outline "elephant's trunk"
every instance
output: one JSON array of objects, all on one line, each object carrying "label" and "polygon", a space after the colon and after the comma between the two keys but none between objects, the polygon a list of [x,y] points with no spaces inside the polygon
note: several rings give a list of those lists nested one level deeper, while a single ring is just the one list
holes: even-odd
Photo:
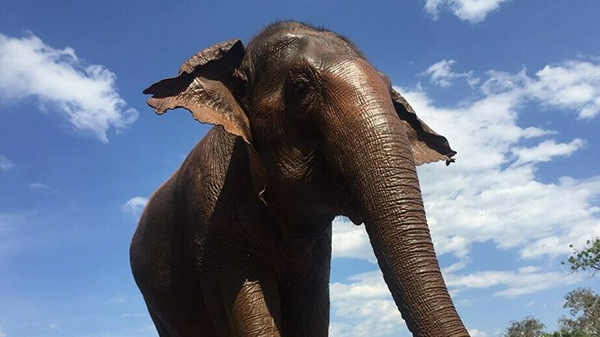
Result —
[{"label": "elephant's trunk", "polygon": [[373,68],[362,60],[353,60],[331,70],[329,80],[337,85],[325,93],[334,101],[335,108],[326,115],[331,119],[326,125],[333,125],[337,127],[325,127],[328,150],[333,159],[332,165],[337,166],[351,187],[354,200],[361,214],[385,280],[399,309],[411,332],[416,336],[452,337],[469,335],[455,309],[443,280],[427,225],[419,184],[409,142],[400,120],[395,111],[389,93],[389,89]]}]

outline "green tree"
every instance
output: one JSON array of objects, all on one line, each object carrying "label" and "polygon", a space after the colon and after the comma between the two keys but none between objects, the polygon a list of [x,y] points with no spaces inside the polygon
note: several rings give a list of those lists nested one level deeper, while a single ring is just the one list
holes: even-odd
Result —
[{"label": "green tree", "polygon": [[509,326],[506,330],[504,337],[544,337],[548,335],[544,331],[545,325],[541,323],[538,319],[532,316],[527,316],[526,318],[520,321],[511,321]]},{"label": "green tree", "polygon": [[580,332],[588,335],[592,337],[600,336],[600,296],[588,288],[579,288],[570,292],[565,296],[566,302],[563,306],[565,309],[569,309],[570,318],[563,317],[558,321],[562,330],[574,332]]},{"label": "green tree", "polygon": [[564,318],[560,320],[561,326],[561,330],[549,333],[544,332],[546,326],[533,316],[527,316],[526,318],[520,321],[511,321],[509,326],[501,337],[597,337],[600,335],[585,331],[573,326],[566,326],[562,324]]},{"label": "green tree", "polygon": [[[585,246],[580,252],[575,248],[573,253],[567,260],[564,264],[568,263],[572,272],[583,271],[590,271],[594,276],[596,272],[600,270],[600,237],[587,241]],[[569,246],[573,249],[573,244]]]},{"label": "green tree", "polygon": [[[588,288],[579,288],[570,292],[565,296],[566,302],[563,307],[569,310],[570,318],[562,317],[559,321],[562,330],[574,333],[579,333],[583,336],[597,337],[600,336],[600,296]],[[588,240],[582,250],[574,249],[573,253],[564,264],[568,263],[572,272],[585,271],[590,272],[593,277],[597,271],[600,271],[600,236],[592,240]]]},{"label": "green tree", "polygon": [[[600,295],[595,293],[590,288],[578,288],[568,293],[565,297],[566,301],[562,308],[568,309],[570,317],[568,318],[564,316],[559,319],[560,330],[550,333],[544,332],[545,326],[536,317],[529,316],[520,321],[512,321],[510,326],[506,330],[504,337],[600,337]],[[574,249],[574,253],[562,264],[569,264],[572,272],[585,271],[591,272],[593,277],[597,271],[600,271],[600,237],[588,241],[581,251]]]}]

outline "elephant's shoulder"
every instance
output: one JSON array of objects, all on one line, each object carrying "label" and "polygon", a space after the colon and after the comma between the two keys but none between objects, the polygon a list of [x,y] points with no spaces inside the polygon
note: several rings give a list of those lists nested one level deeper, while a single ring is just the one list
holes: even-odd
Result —
[{"label": "elephant's shoulder", "polygon": [[247,152],[245,144],[241,137],[238,137],[227,132],[220,126],[214,126],[192,150],[182,165],[180,169],[184,175],[189,174],[197,178],[206,178],[213,182],[220,179],[226,179],[227,174],[232,172],[233,169],[242,168],[247,160]]},{"label": "elephant's shoulder", "polygon": [[187,157],[177,173],[175,183],[177,192],[183,199],[192,200],[196,205],[202,207],[204,203],[214,204],[218,198],[228,194],[232,188],[237,189],[237,194],[242,189],[251,187],[247,150],[246,145],[242,139],[227,132],[220,126],[214,126],[194,148]]}]

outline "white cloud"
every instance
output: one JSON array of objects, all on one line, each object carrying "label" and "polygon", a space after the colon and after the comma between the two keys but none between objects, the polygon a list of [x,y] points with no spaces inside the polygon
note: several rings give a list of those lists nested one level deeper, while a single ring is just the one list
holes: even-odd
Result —
[{"label": "white cloud", "polygon": [[479,79],[472,77],[472,72],[456,73],[451,71],[451,66],[457,62],[454,60],[442,60],[432,65],[426,70],[421,74],[430,77],[430,82],[443,87],[450,87],[454,79],[462,77],[466,79],[469,85],[472,86],[476,85],[479,81]]},{"label": "white cloud", "polygon": [[330,285],[332,311],[338,320],[330,326],[330,335],[335,337],[358,336],[382,336],[397,335],[396,331],[406,326],[391,296],[380,271],[375,271],[352,276],[349,284],[339,283],[334,283]]},{"label": "white cloud", "polygon": [[0,170],[5,171],[7,171],[13,169],[15,166],[14,162],[13,162],[6,157],[0,154]]},{"label": "white cloud", "polygon": [[43,183],[35,182],[37,183],[31,183],[29,186],[30,189],[35,190],[50,190],[50,187],[47,185]]},{"label": "white cloud", "polygon": [[6,334],[2,332],[1,327],[0,325],[0,337],[7,337],[7,335]]},{"label": "white cloud", "polygon": [[148,201],[148,198],[138,196],[130,199],[125,203],[122,207],[123,212],[131,214],[137,217],[139,217],[143,211]]},{"label": "white cloud", "polygon": [[147,332],[155,332],[156,330],[156,328],[154,324],[145,324],[140,327],[140,331]]},{"label": "white cloud", "polygon": [[[600,176],[586,179],[560,178],[553,182],[542,182],[536,175],[539,165],[584,149],[585,139],[575,138],[563,143],[545,137],[558,133],[533,126],[519,126],[519,116],[526,109],[531,110],[529,103],[539,103],[542,107],[551,106],[561,110],[581,112],[582,107],[594,104],[600,93],[600,63],[568,61],[559,66],[545,66],[533,79],[523,70],[515,74],[490,71],[488,80],[481,85],[482,97],[453,108],[439,108],[421,91],[404,91],[405,96],[422,118],[437,131],[445,135],[458,152],[457,163],[448,167],[441,165],[427,165],[418,167],[429,221],[438,254],[451,253],[460,258],[467,258],[472,243],[493,242],[500,249],[519,248],[521,257],[529,259],[546,255],[551,257],[571,252],[568,244],[582,245],[588,238],[600,235],[600,218],[596,199],[600,194]],[[561,94],[570,84],[588,86],[597,96]],[[571,98],[557,101],[556,96]]]},{"label": "white cloud", "polygon": [[59,193],[59,190],[55,189],[48,185],[44,183],[39,182],[35,182],[28,185],[30,190],[40,193],[49,194]]},{"label": "white cloud", "polygon": [[54,330],[61,332],[63,331],[58,324],[54,323],[48,325],[49,329]]},{"label": "white cloud", "polygon": [[558,286],[562,286],[576,283],[582,279],[573,274],[567,274],[564,272],[545,272],[537,267],[530,266],[521,268],[516,271],[490,271],[476,272],[463,275],[457,275],[450,273],[445,273],[444,276],[447,286],[451,289],[485,289],[495,287],[500,289],[494,292],[494,296],[501,297],[512,298],[518,296],[537,292]]},{"label": "white cloud", "polygon": [[568,156],[583,147],[585,143],[582,139],[577,138],[569,143],[557,143],[553,140],[546,140],[542,142],[535,147],[530,148],[522,147],[515,147],[510,151],[518,157],[518,159],[514,165],[520,164],[538,162],[546,162],[551,161],[553,157],[560,156]]},{"label": "white cloud", "polygon": [[498,9],[501,4],[509,0],[425,0],[425,11],[436,19],[439,17],[440,10],[446,8],[452,11],[454,15],[465,21],[472,23],[477,23],[483,21],[488,14],[493,11]]},{"label": "white cloud", "polygon": [[[333,322],[330,326],[330,335],[336,337],[359,336],[396,336],[407,332],[405,324],[391,296],[380,271],[363,273],[350,277],[347,283],[335,282],[330,285],[332,312],[334,316]],[[460,275],[451,273],[444,269],[444,277],[451,293],[455,295],[460,291],[467,289],[492,289],[496,297],[511,298],[544,290],[559,286],[574,284],[582,279],[576,275],[559,272],[547,272],[538,267],[529,266],[521,268],[515,271],[489,271],[477,272]],[[470,329],[471,336],[487,336],[487,332],[476,329]]]},{"label": "white cloud", "polygon": [[[488,96],[465,107],[453,109],[438,109],[420,92],[406,92],[406,97],[425,120],[447,137],[459,152],[457,164],[446,168],[441,165],[420,166],[419,171],[429,221],[439,254],[450,252],[457,256],[464,256],[473,242],[493,241],[500,248],[522,247],[521,256],[526,257],[536,257],[546,254],[552,256],[568,252],[570,243],[582,243],[589,235],[600,234],[600,219],[595,215],[593,201],[600,192],[600,178],[584,180],[562,179],[554,183],[541,183],[535,175],[537,163],[550,160],[557,155],[567,155],[582,147],[582,141],[577,139],[565,144],[558,144],[552,141],[544,141],[532,147],[523,146],[519,141],[532,135],[530,131],[517,125],[517,112],[520,102],[514,92]],[[516,158],[520,161],[519,165],[504,166]],[[552,238],[558,241],[551,245],[546,241]],[[545,132],[534,132],[539,135]]]},{"label": "white cloud", "polygon": [[119,304],[127,303],[128,301],[128,296],[126,295],[117,294],[117,295],[108,302],[112,303]]},{"label": "white cloud", "polygon": [[78,58],[72,48],[55,49],[45,44],[34,34],[19,39],[0,34],[0,98],[0,102],[20,100],[31,97],[37,99],[42,106],[51,106],[46,110],[59,112],[71,125],[75,130],[90,133],[104,143],[108,143],[107,132],[111,129],[122,130],[135,121],[139,114],[134,108],[126,109],[126,102],[120,97],[115,86],[116,75],[101,65],[87,65]]},{"label": "white cloud", "polygon": [[476,329],[472,329],[468,331],[470,332],[468,333],[472,336],[470,337],[486,337],[488,336],[487,332]]},{"label": "white cloud", "polygon": [[339,217],[334,220],[333,225],[332,250],[332,257],[335,258],[343,258],[341,257],[364,259],[372,263],[377,263],[376,259],[369,241],[368,236],[363,226],[357,226],[345,218]]},{"label": "white cloud", "polygon": [[577,111],[579,119],[592,119],[600,113],[600,64],[599,60],[585,61],[569,61],[556,65],[548,65],[536,73],[534,78],[527,76],[525,69],[516,74],[493,71],[488,72],[489,78],[482,86],[482,90],[489,95],[500,94],[504,92],[513,92],[521,99],[534,99],[546,106],[563,110]]},{"label": "white cloud", "polygon": [[43,183],[35,182],[37,183],[31,183],[29,186],[29,188],[34,190],[39,189],[47,189],[51,188],[47,185]]},{"label": "white cloud", "polygon": [[[376,270],[371,272],[363,273],[348,278],[349,283],[343,283],[337,282],[330,285],[332,313],[336,316],[330,327],[330,336],[335,337],[366,336],[387,336],[410,335],[402,318],[391,296],[380,271]],[[487,336],[486,332],[474,329],[470,330],[471,336]]]}]

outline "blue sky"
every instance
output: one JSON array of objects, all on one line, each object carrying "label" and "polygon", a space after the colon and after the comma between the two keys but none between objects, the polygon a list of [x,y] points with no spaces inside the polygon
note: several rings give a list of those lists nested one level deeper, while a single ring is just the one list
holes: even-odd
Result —
[{"label": "blue sky", "polygon": [[[419,168],[428,217],[439,258],[456,305],[473,336],[495,336],[513,320],[535,314],[551,329],[562,314],[563,295],[579,286],[597,287],[597,281],[571,274],[560,263],[570,252],[569,244],[582,245],[587,239],[600,235],[600,136],[600,30],[599,1],[479,0],[343,1],[241,1],[205,3],[197,1],[3,1],[0,11],[0,337],[41,336],[156,336],[128,267],[128,245],[146,198],[173,172],[210,127],[193,122],[188,113],[176,111],[157,117],[147,105],[141,91],[155,81],[175,74],[181,62],[199,50],[233,37],[247,41],[262,27],[274,20],[293,19],[327,27],[352,39],[376,67],[386,73],[426,122],[448,138],[458,153],[455,165],[432,164]],[[334,255],[332,275],[332,336],[409,336],[385,288],[363,229],[339,219],[334,223]]]}]

